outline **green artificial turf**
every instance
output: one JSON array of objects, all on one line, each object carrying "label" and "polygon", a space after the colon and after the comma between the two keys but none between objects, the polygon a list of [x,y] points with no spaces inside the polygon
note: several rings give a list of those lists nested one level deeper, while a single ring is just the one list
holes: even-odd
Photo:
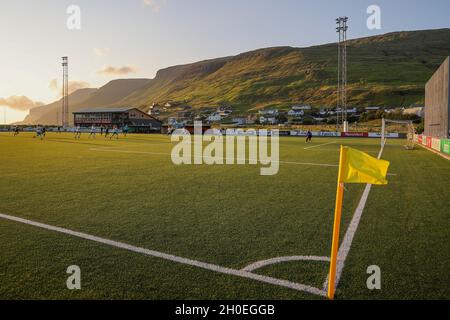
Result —
[{"label": "green artificial turf", "polygon": [[[101,138],[89,139],[86,134],[78,142],[69,134],[49,133],[44,141],[31,138],[33,134],[23,133],[16,137],[4,132],[0,137],[0,213],[16,216],[179,256],[237,269],[257,261],[281,256],[304,255],[329,256],[337,172],[336,167],[281,163],[279,173],[274,176],[260,176],[260,165],[226,165],[220,166],[188,165],[174,166],[170,157],[172,145],[169,137],[160,135],[148,136],[131,135],[118,141]],[[0,299],[284,299],[315,299],[319,297],[306,293],[205,270],[139,254],[27,225],[0,219]],[[391,162],[389,186],[373,187],[350,252],[337,293],[337,299],[414,299],[449,298],[449,218],[448,187],[450,183],[450,162],[422,149],[405,151],[401,140],[390,140],[383,157]],[[378,139],[344,139],[328,138],[316,139],[309,146],[328,144],[305,150],[303,138],[280,138],[280,161],[337,165],[340,142],[376,156],[380,148]],[[328,272],[328,264],[321,262],[291,262],[261,268],[257,273],[321,288]],[[347,227],[364,189],[364,185],[347,185],[345,196],[341,238]],[[371,291],[366,288],[366,268],[371,265],[380,265],[382,273],[382,291]],[[66,288],[66,268],[71,265],[79,265],[82,273],[82,290],[72,292]]]}]

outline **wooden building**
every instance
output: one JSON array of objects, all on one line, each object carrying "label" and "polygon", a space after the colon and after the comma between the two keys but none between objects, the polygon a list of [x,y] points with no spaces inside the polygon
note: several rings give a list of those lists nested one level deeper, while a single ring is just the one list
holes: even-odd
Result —
[{"label": "wooden building", "polygon": [[128,107],[122,108],[113,108],[93,109],[89,109],[73,112],[74,118],[74,126],[89,127],[94,126],[98,127],[102,126],[111,128],[115,126],[121,128],[128,126],[130,133],[161,133],[162,122],[156,118],[136,108]]}]

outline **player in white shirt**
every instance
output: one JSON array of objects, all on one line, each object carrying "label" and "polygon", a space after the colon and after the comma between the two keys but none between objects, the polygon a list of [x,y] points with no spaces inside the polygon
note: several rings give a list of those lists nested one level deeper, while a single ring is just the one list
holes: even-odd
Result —
[{"label": "player in white shirt", "polygon": [[110,141],[115,135],[116,139],[119,139],[119,131],[117,126],[114,126],[113,128],[113,132],[111,136],[110,137]]},{"label": "player in white shirt", "polygon": [[36,132],[34,137],[32,138],[40,138],[42,140],[44,138],[42,130],[42,127],[41,126],[37,126],[36,128]]},{"label": "player in white shirt", "polygon": [[80,126],[77,126],[75,129],[75,139],[80,139],[81,137],[81,133]]},{"label": "player in white shirt", "polygon": [[96,128],[93,124],[90,131],[90,133],[89,138],[93,137],[95,140],[96,132]]}]

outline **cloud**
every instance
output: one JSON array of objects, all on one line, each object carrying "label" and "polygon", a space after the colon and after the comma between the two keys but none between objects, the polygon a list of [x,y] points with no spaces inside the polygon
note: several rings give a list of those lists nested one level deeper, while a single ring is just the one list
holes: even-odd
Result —
[{"label": "cloud", "polygon": [[125,75],[131,73],[136,73],[137,71],[136,67],[132,66],[112,67],[114,66],[106,66],[96,72],[98,74],[106,76],[118,76]]},{"label": "cloud", "polygon": [[153,12],[158,13],[161,9],[161,8],[167,4],[167,0],[143,0],[143,2],[145,5],[150,7],[153,11]]},{"label": "cloud", "polygon": [[103,57],[108,55],[110,51],[110,48],[94,48],[93,51],[94,49],[94,54],[99,57]]},{"label": "cloud", "polygon": [[59,87],[58,81],[55,77],[55,79],[52,79],[49,84],[49,88],[53,91],[57,91],[60,90]]},{"label": "cloud", "polygon": [[[87,88],[91,87],[89,83],[84,81],[69,81],[69,86],[68,90],[70,94],[80,89]],[[62,86],[59,84],[58,79],[55,78],[50,81],[49,85],[49,89],[58,94],[58,97],[62,96]]]},{"label": "cloud", "polygon": [[13,109],[24,111],[28,110],[44,105],[44,103],[42,102],[37,102],[33,101],[27,97],[25,96],[11,96],[7,98],[0,98],[0,105],[3,106],[7,106]]}]

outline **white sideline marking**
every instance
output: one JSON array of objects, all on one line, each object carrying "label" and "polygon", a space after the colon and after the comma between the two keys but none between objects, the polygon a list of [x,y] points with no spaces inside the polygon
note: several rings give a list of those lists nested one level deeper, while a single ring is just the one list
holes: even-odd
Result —
[{"label": "white sideline marking", "polygon": [[9,215],[1,214],[0,212],[0,218],[25,224],[48,230],[53,231],[88,240],[100,243],[138,253],[167,260],[208,270],[224,274],[255,280],[261,282],[305,292],[326,297],[326,292],[320,289],[310,286],[292,282],[289,281],[256,274],[246,271],[229,268],[181,257],[127,244],[71,230],[37,222]]},{"label": "white sideline marking", "polygon": [[328,145],[336,143],[336,141],[332,141],[332,142],[321,144],[313,146],[307,147],[304,148],[304,150],[312,149],[315,148]]},{"label": "white sideline marking", "polygon": [[269,265],[277,264],[285,262],[300,261],[315,261],[330,262],[330,258],[328,257],[312,256],[288,256],[284,257],[280,257],[259,261],[251,264],[240,270],[251,272]]},{"label": "white sideline marking", "polygon": [[[92,148],[88,150],[102,152],[130,153],[133,154],[141,154],[160,155],[169,156],[172,154],[166,153],[149,152],[143,151],[133,151],[121,150],[105,148],[106,149],[98,148]],[[339,165],[338,164],[334,164],[312,163],[303,162],[281,161],[277,161],[273,160],[272,162],[283,164],[302,165],[309,166],[332,167],[339,167]],[[256,161],[253,159],[232,159],[235,160],[251,160]],[[388,173],[389,176],[395,176],[398,174]],[[213,157],[203,156],[203,158],[211,158]],[[192,155],[193,158],[198,157],[200,156],[198,156]],[[223,160],[227,160],[230,158],[223,158]]]},{"label": "white sideline marking", "polygon": [[[338,286],[345,264],[346,259],[350,250],[351,246],[365,207],[369,194],[373,185],[367,184],[365,188],[362,196],[356,209],[352,219],[344,237],[343,241],[339,249],[338,253],[337,270],[336,274],[335,289]],[[323,285],[323,290],[326,291],[328,287],[328,282],[329,278],[328,275]],[[378,159],[381,159],[384,149],[384,144],[383,144],[378,155]]]},{"label": "white sideline marking", "polygon": [[[94,148],[89,149],[92,151],[107,152],[127,153],[136,154],[141,154],[160,155],[169,156],[172,154],[168,153],[147,152],[145,151],[132,151],[124,150],[110,149]],[[312,166],[336,167],[339,165],[331,164],[309,163],[296,162],[284,161],[277,161],[273,160],[272,162],[283,164],[305,165]],[[252,161],[250,160],[256,161],[253,159],[240,159],[228,158],[224,157],[223,160],[228,160],[241,161],[239,160]],[[206,158],[215,159],[217,158],[206,156],[202,156],[204,157],[192,155],[193,158]]]}]

